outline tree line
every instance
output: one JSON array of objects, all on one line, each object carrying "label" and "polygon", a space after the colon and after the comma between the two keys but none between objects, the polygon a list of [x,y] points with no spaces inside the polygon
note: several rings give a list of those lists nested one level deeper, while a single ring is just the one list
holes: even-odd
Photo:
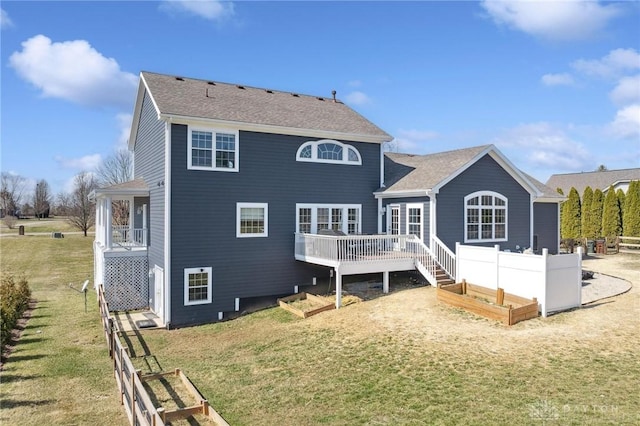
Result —
[{"label": "tree line", "polygon": [[[0,216],[7,227],[14,228],[18,220],[23,217],[46,218],[53,215],[66,217],[69,222],[86,236],[88,231],[95,224],[95,205],[89,198],[90,193],[100,187],[112,185],[128,181],[132,179],[132,157],[129,151],[122,148],[103,161],[95,172],[82,171],[74,177],[71,192],[62,191],[56,195],[52,193],[50,186],[45,179],[38,179],[32,192],[28,190],[28,180],[24,177],[13,173],[2,172],[0,184]],[[122,206],[116,206],[114,214],[116,218],[127,214]]]},{"label": "tree line", "polygon": [[[572,187],[565,202],[561,205],[561,238],[577,240],[583,238],[589,239],[604,238],[612,238],[618,236],[640,237],[640,181],[631,181],[626,193],[621,189],[615,190],[613,186],[609,187],[605,194],[599,189],[594,190],[589,186],[585,188],[581,198],[576,189]],[[563,193],[559,188],[558,192]]]}]

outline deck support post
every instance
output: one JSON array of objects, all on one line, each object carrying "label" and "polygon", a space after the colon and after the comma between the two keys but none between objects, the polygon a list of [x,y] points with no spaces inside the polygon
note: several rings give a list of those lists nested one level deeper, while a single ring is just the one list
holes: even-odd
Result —
[{"label": "deck support post", "polygon": [[389,293],[389,271],[384,271],[383,274],[383,293]]},{"label": "deck support post", "polygon": [[336,299],[335,301],[336,309],[340,309],[342,302],[342,276],[338,269],[335,270],[336,290]]}]

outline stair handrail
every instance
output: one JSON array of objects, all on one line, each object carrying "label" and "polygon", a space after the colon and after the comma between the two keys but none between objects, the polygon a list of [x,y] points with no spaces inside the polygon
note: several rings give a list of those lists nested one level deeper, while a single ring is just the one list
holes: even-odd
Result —
[{"label": "stair handrail", "polygon": [[431,250],[438,264],[442,269],[451,279],[455,281],[456,269],[456,257],[455,253],[451,250],[436,236],[432,236],[431,241]]},{"label": "stair handrail", "polygon": [[416,268],[427,280],[432,285],[436,286],[437,284],[436,271],[438,267],[435,257],[430,249],[415,235],[411,235],[412,238],[407,239],[407,244],[412,244],[412,252]]}]

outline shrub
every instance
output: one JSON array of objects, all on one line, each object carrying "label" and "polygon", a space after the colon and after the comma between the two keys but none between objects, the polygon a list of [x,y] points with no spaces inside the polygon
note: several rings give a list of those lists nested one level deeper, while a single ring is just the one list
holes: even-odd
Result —
[{"label": "shrub", "polygon": [[17,222],[17,218],[15,216],[7,215],[2,220],[5,226],[9,229],[14,229]]},{"label": "shrub", "polygon": [[11,341],[11,332],[28,306],[31,295],[27,280],[23,277],[16,281],[13,275],[4,274],[0,280],[0,342],[2,347]]}]

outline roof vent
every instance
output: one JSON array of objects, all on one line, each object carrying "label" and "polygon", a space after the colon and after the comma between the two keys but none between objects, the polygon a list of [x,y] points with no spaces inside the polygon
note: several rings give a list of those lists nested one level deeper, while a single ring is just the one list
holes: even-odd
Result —
[{"label": "roof vent", "polygon": [[239,89],[245,90],[245,87],[240,85],[235,86]]},{"label": "roof vent", "polygon": [[290,94],[294,97],[299,97],[299,94],[295,93]]},{"label": "roof vent", "polygon": [[333,101],[333,102],[337,102],[336,95],[337,94],[336,90],[332,90],[331,95],[332,93]]},{"label": "roof vent", "polygon": [[265,89],[265,92],[271,94],[273,94],[273,91],[268,89]]},{"label": "roof vent", "polygon": [[216,84],[214,82],[210,81],[207,82],[208,85],[212,85],[215,86]]},{"label": "roof vent", "polygon": [[183,81],[185,80],[181,77],[175,77],[175,80],[179,81]]},{"label": "roof vent", "polygon": [[322,97],[317,97],[318,100],[322,101],[326,100]]}]

